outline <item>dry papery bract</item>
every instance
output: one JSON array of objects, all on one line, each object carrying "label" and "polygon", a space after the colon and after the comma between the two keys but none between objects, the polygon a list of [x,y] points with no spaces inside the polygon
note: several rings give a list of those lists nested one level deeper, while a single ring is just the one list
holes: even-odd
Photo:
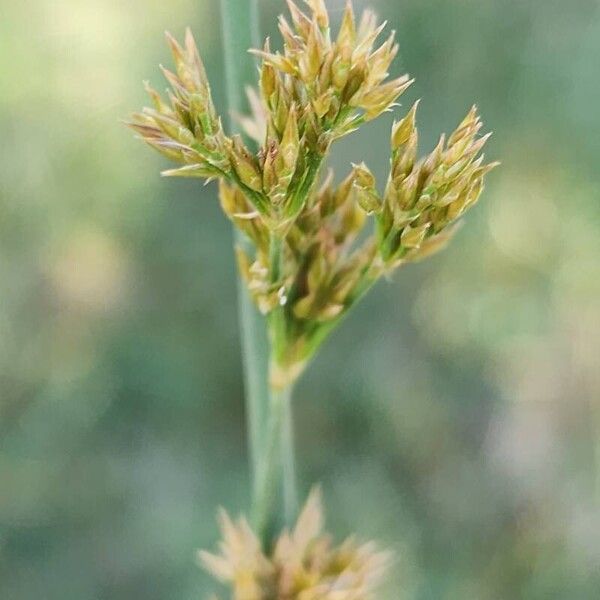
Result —
[{"label": "dry papery bract", "polygon": [[418,261],[442,249],[455,232],[461,216],[479,200],[486,175],[498,163],[486,163],[481,152],[490,134],[481,137],[482,123],[474,106],[450,136],[443,136],[431,154],[418,158],[417,103],[392,127],[390,173],[383,191],[365,163],[354,166],[338,186],[332,174],[322,174],[322,167],[334,141],[392,109],[412,82],[408,75],[389,81],[388,70],[398,51],[393,34],[377,44],[384,28],[368,10],[357,23],[351,3],[346,6],[338,34],[333,37],[324,0],[309,0],[307,14],[288,1],[292,20],[280,16],[279,27],[283,40],[283,51],[273,52],[268,41],[262,49],[252,51],[261,61],[259,91],[249,91],[252,116],[240,118],[241,125],[257,146],[226,134],[213,103],[208,80],[191,33],[188,29],[183,46],[167,34],[177,72],[162,69],[170,85],[166,100],[148,86],[154,106],[134,115],[130,124],[145,142],[181,166],[163,175],[219,180],[222,209],[251,243],[237,249],[239,269],[258,308],[268,317],[272,351],[271,382],[274,387],[286,386],[295,380],[330,332],[377,280],[406,263]]},{"label": "dry papery bract", "polygon": [[323,512],[320,492],[316,488],[311,494],[292,531],[284,531],[274,543],[272,551],[265,554],[259,540],[243,517],[234,522],[224,511],[220,512],[219,519],[222,538],[218,554],[199,551],[199,562],[217,579],[231,588],[231,599],[239,600],[369,600],[379,585],[391,561],[391,555],[387,552],[378,550],[373,542],[361,544],[351,537],[336,547],[329,535],[323,532]]}]

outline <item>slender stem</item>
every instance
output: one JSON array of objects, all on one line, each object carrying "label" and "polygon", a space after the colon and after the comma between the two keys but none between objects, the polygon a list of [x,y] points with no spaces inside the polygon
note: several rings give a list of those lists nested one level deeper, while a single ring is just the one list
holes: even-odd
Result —
[{"label": "slender stem", "polygon": [[[238,277],[238,298],[246,395],[246,406],[249,436],[249,448],[254,489],[257,489],[262,450],[261,449],[269,406],[268,368],[269,362],[269,354],[265,320],[258,312],[252,302],[242,281]],[[245,105],[244,88],[251,81],[254,73],[254,61],[247,52],[248,48],[259,46],[258,15],[258,0],[221,0],[222,22],[226,91],[229,114],[229,128],[236,131],[237,125],[231,115],[243,113]],[[247,242],[236,229],[235,244],[247,245]]]},{"label": "slender stem", "polygon": [[[266,321],[258,314],[242,282],[238,279],[240,321],[241,325],[245,376],[250,455],[253,477],[253,521],[264,544],[268,545],[272,528],[279,525],[278,517],[283,511],[284,523],[291,524],[296,512],[296,493],[291,408],[291,387],[276,391],[269,390],[268,382],[269,360],[269,345],[266,332]],[[259,47],[258,0],[219,0],[221,4],[226,87],[230,118],[230,130],[236,130],[236,124],[231,115],[243,113],[245,106],[244,88],[246,84],[251,83],[254,72],[254,61],[246,51],[251,47]],[[272,248],[275,268],[272,275],[278,279],[281,269],[283,239],[272,239]],[[246,240],[237,232],[236,244],[247,244]],[[271,356],[275,354],[276,344],[272,344]],[[280,494],[278,485],[284,486]]]},{"label": "slender stem", "polygon": [[[290,385],[282,389],[271,389],[271,412],[273,416],[271,436],[267,443],[265,462],[269,466],[265,467],[264,496],[263,516],[259,516],[259,531],[264,531],[268,537],[270,523],[264,520],[270,511],[272,513],[271,522],[273,522],[278,507],[283,517],[283,524],[290,527],[296,515],[297,499],[292,412],[292,390]],[[281,352],[286,346],[286,299],[281,297],[280,305],[273,309],[269,318],[269,329],[271,345],[271,369],[278,364]],[[270,241],[270,279],[273,285],[279,284],[283,273],[285,239],[273,232]],[[281,501],[277,507],[276,498],[270,499],[273,488],[277,482],[281,487]],[[269,455],[271,451],[279,456]],[[267,537],[263,542],[268,543]],[[272,473],[269,469],[276,469]]]},{"label": "slender stem", "polygon": [[281,441],[283,500],[283,513],[286,526],[291,526],[298,513],[298,500],[297,479],[295,463],[294,437],[293,422],[293,407],[291,399],[291,387],[289,387],[289,399],[285,404],[281,435]]},{"label": "slender stem", "polygon": [[[291,431],[291,400],[292,386],[278,390],[272,390],[266,440],[260,468],[258,475],[258,485],[252,518],[253,524],[260,535],[264,546],[268,546],[274,529],[283,524],[289,524],[295,516],[296,506],[295,479],[293,453],[293,441]],[[283,506],[278,507],[280,495],[279,491],[283,487]],[[283,507],[283,522],[278,518],[281,513]]]},{"label": "slender stem", "polygon": [[255,61],[247,51],[253,47],[258,47],[260,43],[258,0],[220,0],[222,21],[223,49],[226,69],[225,76],[230,113],[241,113],[245,106],[245,85],[253,83],[253,77],[255,73]]}]

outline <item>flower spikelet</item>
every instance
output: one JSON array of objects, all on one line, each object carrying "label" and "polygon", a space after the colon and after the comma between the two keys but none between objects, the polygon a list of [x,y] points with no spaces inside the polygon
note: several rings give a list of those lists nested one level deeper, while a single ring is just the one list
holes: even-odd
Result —
[{"label": "flower spikelet", "polygon": [[389,68],[398,51],[393,32],[380,46],[376,43],[386,25],[378,25],[375,15],[367,10],[357,25],[351,2],[347,3],[337,37],[333,40],[327,11],[323,0],[308,0],[309,14],[304,14],[292,0],[288,0],[292,23],[282,16],[279,21],[279,29],[284,41],[283,52],[272,52],[268,43],[260,50],[251,51],[263,60],[261,75],[261,89],[265,102],[273,116],[273,125],[280,132],[284,129],[286,109],[293,105],[304,106],[307,99],[310,104],[301,116],[301,129],[307,128],[307,141],[325,145],[330,140],[347,134],[364,122],[375,118],[392,107],[398,98],[413,83],[408,74],[387,82]]},{"label": "flower spikelet", "polygon": [[[448,139],[442,135],[436,148],[424,158],[417,160],[417,132],[415,119],[417,104],[415,104],[404,119],[394,125],[392,133],[392,154],[390,176],[380,207],[375,207],[378,242],[381,257],[388,269],[410,261],[422,259],[444,247],[456,230],[458,221],[481,197],[485,175],[500,163],[485,163],[481,152],[491,134],[478,136],[483,125],[474,106]],[[377,191],[372,187],[369,192],[377,197]]]},{"label": "flower spikelet", "polygon": [[146,89],[154,106],[145,108],[141,112],[134,114],[128,125],[139,134],[144,141],[170,159],[183,165],[179,168],[162,172],[166,176],[201,177],[209,180],[229,169],[228,142],[213,103],[210,88],[205,69],[198,52],[191,30],[188,27],[183,47],[168,33],[166,35],[176,67],[175,73],[161,66],[163,73],[170,86],[167,102],[146,82]]},{"label": "flower spikelet", "polygon": [[220,581],[231,587],[231,599],[238,600],[368,600],[380,584],[390,562],[390,553],[379,551],[373,543],[359,544],[352,537],[335,547],[330,536],[323,532],[324,523],[321,496],[317,488],[311,494],[292,531],[284,531],[274,544],[273,551],[267,554],[262,551],[257,538],[252,532],[243,518],[234,523],[223,513],[219,519],[223,538],[218,555],[200,552],[199,557],[201,564]]}]

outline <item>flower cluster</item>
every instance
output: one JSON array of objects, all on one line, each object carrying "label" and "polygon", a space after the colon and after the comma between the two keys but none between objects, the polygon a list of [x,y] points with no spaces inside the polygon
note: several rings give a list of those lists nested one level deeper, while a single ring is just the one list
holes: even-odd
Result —
[{"label": "flower cluster", "polygon": [[171,35],[167,33],[167,40],[171,48],[176,68],[177,75],[161,66],[162,71],[171,88],[168,92],[169,103],[165,102],[159,94],[146,83],[146,89],[153,103],[153,108],[145,107],[141,113],[136,113],[128,125],[138,133],[144,141],[170,159],[185,166],[162,173],[167,176],[201,177],[209,180],[216,177],[223,176],[231,170],[231,140],[224,135],[221,121],[216,112],[212,99],[206,72],[190,30],[187,29],[185,39],[185,47],[180,46]]},{"label": "flower cluster", "polygon": [[163,70],[171,88],[167,102],[148,86],[154,105],[133,116],[131,126],[150,145],[181,165],[163,175],[219,179],[221,202],[225,213],[250,240],[254,249],[238,249],[239,268],[258,307],[268,318],[273,351],[272,384],[279,387],[294,380],[336,324],[379,278],[403,264],[423,258],[442,248],[453,235],[459,218],[480,198],[485,176],[497,163],[485,164],[481,151],[489,136],[480,136],[481,122],[474,107],[456,130],[426,157],[417,159],[416,105],[393,128],[391,140],[391,171],[383,194],[366,164],[355,165],[350,174],[336,187],[331,175],[321,181],[322,166],[333,142],[394,107],[398,98],[413,82],[407,75],[388,81],[388,69],[398,50],[393,34],[380,45],[376,45],[383,28],[368,10],[358,24],[349,1],[334,40],[323,0],[304,0],[311,10],[306,15],[290,0],[291,23],[281,16],[279,26],[284,41],[282,52],[272,52],[268,41],[262,50],[253,51],[261,60],[259,92],[249,92],[253,115],[239,118],[243,129],[258,144],[255,152],[238,136],[227,137],[214,107],[206,74],[189,30],[183,47],[168,35],[177,73]]},{"label": "flower cluster", "polygon": [[374,177],[364,164],[356,166],[354,170],[358,202],[366,211],[375,215],[377,240],[381,259],[389,269],[408,261],[425,258],[444,246],[453,234],[453,226],[470,207],[477,202],[482,192],[484,176],[499,163],[484,164],[484,157],[480,153],[491,134],[477,138],[482,125],[474,106],[447,141],[443,134],[434,152],[417,161],[417,145],[418,135],[415,122],[417,101],[404,119],[394,124],[391,142],[392,150],[391,169],[385,194],[381,197],[376,190]]},{"label": "flower cluster", "polygon": [[234,523],[223,510],[220,515],[220,525],[223,538],[217,555],[199,551],[199,559],[202,565],[221,582],[231,587],[231,598],[237,600],[368,600],[379,585],[390,562],[390,553],[378,551],[373,543],[358,544],[352,537],[338,546],[333,545],[330,536],[323,533],[323,515],[320,492],[313,490],[293,530],[284,532],[274,544],[272,553],[265,554],[257,537],[243,517]]}]

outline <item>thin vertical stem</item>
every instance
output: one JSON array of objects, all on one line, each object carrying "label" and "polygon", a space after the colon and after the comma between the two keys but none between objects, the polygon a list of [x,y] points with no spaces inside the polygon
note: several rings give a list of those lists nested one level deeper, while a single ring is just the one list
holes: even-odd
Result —
[{"label": "thin vertical stem", "polygon": [[[242,281],[238,277],[238,298],[244,371],[250,458],[254,490],[257,485],[257,476],[260,466],[262,452],[261,447],[264,436],[269,407],[268,367],[269,363],[269,351],[265,320],[255,308]],[[248,48],[259,46],[258,0],[220,0],[221,5],[223,48],[225,67],[225,78],[230,130],[234,131],[238,129],[233,114],[241,114],[245,108],[245,86],[251,82],[255,67],[253,59],[248,53]],[[235,243],[244,246],[248,243],[236,229]]]},{"label": "thin vertical stem", "polygon": [[283,497],[283,511],[285,524],[290,527],[297,515],[298,509],[298,499],[297,480],[295,460],[293,419],[292,390],[290,388],[288,400],[285,404],[281,435],[282,475]]},{"label": "thin vertical stem", "polygon": [[225,71],[226,89],[230,111],[230,117],[232,112],[241,113],[245,106],[245,86],[254,83],[255,63],[248,50],[260,46],[260,41],[258,0],[220,0],[222,21],[223,50],[225,61]]},{"label": "thin vertical stem", "polygon": [[[279,438],[278,447],[280,454],[280,475],[281,497],[280,511],[282,511],[284,524],[290,527],[296,515],[297,505],[297,498],[294,445],[292,410],[292,388],[290,384],[281,391],[271,389],[272,407],[277,401],[277,394],[282,395],[279,400],[281,413],[276,434]],[[280,298],[280,304],[271,313],[269,321],[269,329],[271,345],[271,366],[278,364],[280,358],[279,353],[287,345],[286,326],[286,299]],[[280,281],[283,271],[285,244],[284,239],[276,233],[272,233],[270,241],[270,256],[271,282],[275,285]]]},{"label": "thin vertical stem", "polygon": [[[296,490],[291,409],[291,387],[276,391],[268,388],[269,355],[274,360],[277,343],[272,340],[270,353],[266,332],[266,322],[256,311],[242,282],[238,280],[240,313],[246,384],[246,399],[253,480],[253,520],[258,533],[267,547],[273,528],[280,525],[282,516],[285,524],[291,524],[296,512]],[[226,86],[230,117],[230,127],[235,130],[236,124],[230,115],[243,113],[245,105],[244,90],[254,73],[254,61],[246,51],[251,47],[259,47],[258,0],[220,0],[222,15],[223,41]],[[274,238],[271,246],[274,262],[274,275],[279,275],[281,266],[283,240]],[[236,244],[247,244],[246,240],[237,233]]]},{"label": "thin vertical stem", "polygon": [[266,440],[258,477],[258,485],[252,518],[253,524],[260,535],[264,546],[268,546],[273,529],[282,525],[290,525],[295,516],[296,506],[295,479],[290,417],[292,386],[281,389],[272,390]]}]

